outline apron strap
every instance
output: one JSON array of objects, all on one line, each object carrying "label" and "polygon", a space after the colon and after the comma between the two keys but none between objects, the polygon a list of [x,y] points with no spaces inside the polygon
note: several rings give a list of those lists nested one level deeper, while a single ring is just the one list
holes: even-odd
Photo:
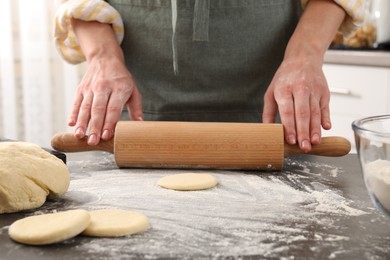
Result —
[{"label": "apron strap", "polygon": [[174,75],[178,75],[179,74],[178,65],[178,58],[177,47],[176,36],[177,16],[177,0],[171,0],[172,16],[172,41],[171,39],[172,45],[173,65]]},{"label": "apron strap", "polygon": [[[210,0],[195,0],[194,12],[193,25],[193,41],[209,41],[209,16]],[[176,37],[177,17],[177,0],[171,0],[172,18],[172,50],[173,66],[174,74],[178,75],[179,71],[178,64],[178,58]]]},{"label": "apron strap", "polygon": [[193,41],[208,41],[209,33],[208,35],[209,29],[209,16],[210,0],[196,0],[195,3],[194,11],[193,28]]}]

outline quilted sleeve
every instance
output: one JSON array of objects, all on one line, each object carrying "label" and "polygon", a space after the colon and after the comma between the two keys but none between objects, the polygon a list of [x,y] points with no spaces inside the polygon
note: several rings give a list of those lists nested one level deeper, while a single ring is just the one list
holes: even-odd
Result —
[{"label": "quilted sleeve", "polygon": [[55,17],[54,32],[54,39],[55,45],[61,56],[70,63],[75,64],[85,61],[85,57],[78,42],[77,38],[70,22],[71,18],[79,19],[85,21],[97,21],[103,23],[107,23],[111,25],[115,33],[116,38],[119,44],[122,42],[124,35],[124,29],[123,22],[118,12],[106,2],[102,0],[60,0],[56,2],[58,7]]},{"label": "quilted sleeve", "polygon": [[[351,36],[356,29],[360,27],[363,23],[365,18],[365,0],[332,0],[344,9],[347,14],[346,18],[344,20],[339,30],[345,37]],[[301,0],[303,7],[307,6],[306,5],[310,0]]]}]

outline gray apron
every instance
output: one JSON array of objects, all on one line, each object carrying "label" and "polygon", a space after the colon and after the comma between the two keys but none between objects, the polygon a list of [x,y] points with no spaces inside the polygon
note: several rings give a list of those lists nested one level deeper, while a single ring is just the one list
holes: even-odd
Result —
[{"label": "gray apron", "polygon": [[260,122],[263,105],[263,96],[271,80],[283,57],[285,48],[301,14],[300,0],[108,0],[110,4],[120,12],[125,26],[125,37],[122,44],[127,66],[133,75],[143,98],[144,120],[239,122]]}]

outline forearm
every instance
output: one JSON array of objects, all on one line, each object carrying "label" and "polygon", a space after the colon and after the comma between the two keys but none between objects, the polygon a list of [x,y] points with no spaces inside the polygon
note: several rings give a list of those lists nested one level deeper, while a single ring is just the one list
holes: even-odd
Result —
[{"label": "forearm", "polygon": [[95,22],[88,22],[72,18],[71,20],[72,26],[77,37],[81,48],[86,58],[89,63],[92,59],[113,58],[117,58],[124,62],[123,53],[118,43],[111,25],[103,23]]},{"label": "forearm", "polygon": [[287,46],[285,54],[285,60],[298,57],[306,57],[315,58],[316,61],[322,62],[324,54],[328,48],[334,36],[346,16],[344,9],[331,0],[311,0],[306,7],[304,12]]}]

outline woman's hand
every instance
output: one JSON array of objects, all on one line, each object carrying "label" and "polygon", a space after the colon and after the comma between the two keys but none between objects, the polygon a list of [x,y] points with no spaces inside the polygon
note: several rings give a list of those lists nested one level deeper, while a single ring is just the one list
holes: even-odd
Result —
[{"label": "woman's hand", "polygon": [[264,99],[263,123],[274,123],[278,110],[284,128],[285,140],[290,144],[294,144],[298,143],[301,149],[306,152],[310,150],[312,144],[319,144],[321,140],[321,126],[328,131],[331,127],[329,108],[329,92],[326,80],[322,71],[321,64],[318,62],[314,63],[309,60],[298,60],[296,59],[284,61],[277,71],[266,93]]},{"label": "woman's hand", "polygon": [[130,112],[132,120],[142,120],[142,98],[130,73],[125,66],[122,61],[114,57],[108,57],[104,59],[100,58],[93,59],[89,61],[88,68],[77,90],[73,108],[69,119],[68,124],[76,127],[75,134],[77,138],[82,138],[86,135],[86,130],[89,124],[88,144],[95,145],[99,143],[100,138],[106,141],[112,138],[116,124],[119,119],[125,104]]},{"label": "woman's hand", "polygon": [[131,74],[127,69],[125,65],[123,53],[116,39],[111,25],[97,22],[89,22],[73,19],[71,22],[78,39],[81,48],[88,62],[88,68],[78,88],[70,118],[68,122],[69,126],[76,126],[75,137],[82,139],[86,134],[88,125],[89,125],[88,144],[95,145],[99,143],[100,139],[109,140],[113,136],[116,124],[120,117],[124,106],[127,105],[132,120],[142,120],[142,98],[133,79]]},{"label": "woman's hand", "polygon": [[332,0],[310,0],[293,34],[288,43],[283,61],[273,78],[264,98],[263,123],[274,123],[278,111],[284,128],[285,139],[287,143],[292,144],[298,143],[301,149],[306,152],[311,151],[311,144],[319,144],[321,141],[321,126],[327,130],[331,128],[330,114],[329,109],[329,90],[322,69],[323,57],[331,42],[336,32],[346,15],[345,11]]}]

